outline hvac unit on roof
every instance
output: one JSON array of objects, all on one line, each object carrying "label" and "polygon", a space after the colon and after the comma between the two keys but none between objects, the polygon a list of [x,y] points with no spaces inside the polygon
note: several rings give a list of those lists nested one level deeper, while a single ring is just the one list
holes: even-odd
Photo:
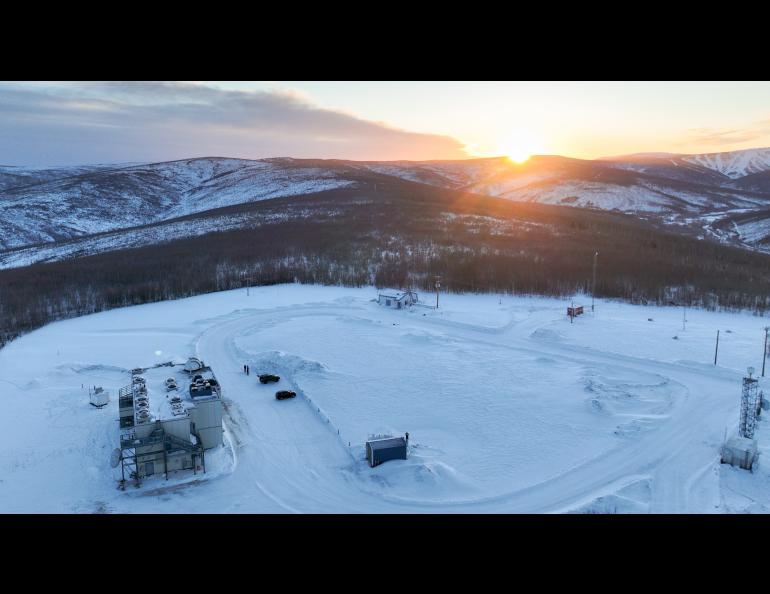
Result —
[{"label": "hvac unit on roof", "polygon": [[184,370],[188,372],[193,372],[199,370],[204,366],[202,361],[195,357],[190,357],[184,367]]}]

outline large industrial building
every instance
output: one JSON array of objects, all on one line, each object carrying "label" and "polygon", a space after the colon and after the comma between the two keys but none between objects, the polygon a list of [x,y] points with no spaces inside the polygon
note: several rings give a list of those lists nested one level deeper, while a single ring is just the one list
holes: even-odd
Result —
[{"label": "large industrial building", "polygon": [[132,371],[132,383],[119,390],[120,456],[122,483],[129,479],[138,480],[156,474],[163,474],[168,478],[169,472],[182,470],[205,471],[205,451],[223,444],[221,389],[212,370],[197,359],[190,359],[182,370],[164,380],[165,370],[148,370],[147,378],[140,369]]}]

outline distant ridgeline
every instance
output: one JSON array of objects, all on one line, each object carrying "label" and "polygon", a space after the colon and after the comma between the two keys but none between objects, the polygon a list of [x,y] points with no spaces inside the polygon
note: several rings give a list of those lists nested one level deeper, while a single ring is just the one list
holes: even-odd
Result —
[{"label": "distant ridgeline", "polygon": [[[516,202],[396,180],[373,187],[364,185],[229,207],[185,217],[206,230],[199,235],[151,245],[0,271],[0,344],[51,321],[129,305],[178,298],[253,285],[293,282],[351,286],[410,286],[425,290],[433,288],[434,275],[442,275],[442,290],[461,292],[508,292],[563,296],[579,291],[590,292],[594,252],[599,251],[596,295],[636,303],[685,304],[712,309],[748,309],[762,315],[770,305],[770,256],[673,233],[631,216],[605,211]],[[222,213],[247,215],[256,223],[246,228],[218,231],[211,221]]]}]

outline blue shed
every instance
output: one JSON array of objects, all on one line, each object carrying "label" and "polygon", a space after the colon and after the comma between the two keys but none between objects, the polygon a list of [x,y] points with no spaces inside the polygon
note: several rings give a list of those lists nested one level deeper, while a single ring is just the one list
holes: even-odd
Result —
[{"label": "blue shed", "polygon": [[399,459],[407,459],[408,433],[406,437],[394,437],[371,440],[366,442],[366,457],[371,467],[373,467],[390,460]]}]

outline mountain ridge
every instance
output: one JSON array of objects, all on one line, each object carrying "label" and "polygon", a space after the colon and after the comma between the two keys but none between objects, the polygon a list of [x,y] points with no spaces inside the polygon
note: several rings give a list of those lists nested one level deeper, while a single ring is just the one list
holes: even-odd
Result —
[{"label": "mountain ridge", "polygon": [[[219,208],[282,197],[308,195],[336,188],[353,188],[361,184],[373,187],[390,178],[509,200],[626,212],[666,224],[700,231],[704,237],[753,249],[767,250],[770,234],[770,148],[697,155],[648,154],[589,160],[551,155],[536,155],[520,165],[500,156],[457,160],[406,161],[355,161],[335,159],[197,157],[164,162],[115,165],[104,164],[50,168],[0,167],[0,224],[5,231],[0,238],[0,251],[44,244],[160,222]],[[740,226],[747,212],[758,212],[759,220],[752,218],[750,240],[741,236]],[[737,170],[748,172],[735,178]]]}]

